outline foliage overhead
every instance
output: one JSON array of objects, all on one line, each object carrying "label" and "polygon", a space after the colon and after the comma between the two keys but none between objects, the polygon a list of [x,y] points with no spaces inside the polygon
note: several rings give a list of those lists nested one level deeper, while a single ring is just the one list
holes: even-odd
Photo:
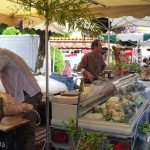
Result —
[{"label": "foliage overhead", "polygon": [[[94,19],[94,17],[90,11],[88,10],[89,4],[90,3],[86,0],[60,0],[62,1],[56,0],[9,0],[12,2],[19,4],[20,8],[22,8],[26,11],[28,11],[32,13],[31,8],[35,8],[39,16],[43,16],[45,17],[45,21],[47,25],[52,24],[50,23],[56,22],[60,25],[67,26],[69,30],[73,30],[77,29],[79,30],[83,33],[87,33],[93,36],[98,35],[101,33],[101,28],[100,28],[92,21],[90,21]],[[17,9],[15,13],[17,14]]]},{"label": "foliage overhead", "polygon": [[8,27],[8,25],[1,23],[0,26],[0,35],[4,32],[2,31]]}]

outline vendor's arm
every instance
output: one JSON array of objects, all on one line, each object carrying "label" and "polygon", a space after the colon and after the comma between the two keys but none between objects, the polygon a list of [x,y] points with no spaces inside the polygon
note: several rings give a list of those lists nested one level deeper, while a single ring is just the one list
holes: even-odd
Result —
[{"label": "vendor's arm", "polygon": [[102,73],[104,71],[107,65],[106,64],[104,60],[102,63]]},{"label": "vendor's arm", "polygon": [[81,72],[82,74],[88,78],[86,79],[90,79],[88,80],[93,81],[94,77],[92,74],[83,68],[82,67]]},{"label": "vendor's arm", "polygon": [[86,70],[88,63],[88,59],[86,55],[84,55],[82,59],[81,60],[81,61],[78,66],[78,69],[83,75],[85,77],[91,81],[93,81],[94,77],[90,72]]}]

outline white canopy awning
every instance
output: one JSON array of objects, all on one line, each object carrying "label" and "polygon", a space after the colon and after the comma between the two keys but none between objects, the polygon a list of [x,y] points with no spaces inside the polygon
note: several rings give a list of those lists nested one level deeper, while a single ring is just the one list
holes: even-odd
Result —
[{"label": "white canopy awning", "polygon": [[146,0],[107,0],[109,1],[103,0],[89,0],[87,1],[91,2],[90,11],[94,14],[101,13],[102,16],[106,16],[110,18],[117,18],[123,16],[132,16],[136,18],[142,18],[150,15],[150,1]]},{"label": "white canopy awning", "polygon": [[[100,14],[96,16],[98,17],[103,16],[111,18],[116,18],[124,16],[132,16],[135,18],[143,18],[146,16],[150,16],[150,1],[146,0],[123,0],[125,1],[117,0],[108,0],[110,1],[102,0],[88,0],[89,4],[89,10],[94,14]],[[33,22],[37,23],[39,22],[40,24],[42,19],[43,20],[45,18],[38,15],[36,10],[34,9],[31,10],[33,11],[26,13],[28,12],[23,11],[23,9],[19,7],[18,6],[18,5],[13,3],[8,0],[0,0],[1,5],[0,8],[0,23],[6,23],[6,24],[14,26],[18,24],[22,19],[22,18],[26,18],[30,16],[32,16],[34,18]],[[19,9],[19,12],[16,14],[14,12]],[[13,16],[13,12],[15,15],[16,16]],[[40,18],[40,19],[36,19],[36,18]],[[147,23],[144,24],[147,25]]]},{"label": "white canopy awning", "polygon": [[129,33],[127,34],[117,34],[116,38],[117,42],[118,40],[125,41],[130,41],[128,40],[132,41],[143,42],[144,41],[143,34],[144,33]]}]

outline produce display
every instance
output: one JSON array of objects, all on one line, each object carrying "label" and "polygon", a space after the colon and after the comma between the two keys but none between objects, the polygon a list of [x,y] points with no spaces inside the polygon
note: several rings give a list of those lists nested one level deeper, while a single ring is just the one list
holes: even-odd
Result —
[{"label": "produce display", "polygon": [[129,68],[129,72],[132,73],[139,73],[140,74],[142,70],[141,66],[140,65],[140,64],[133,62],[132,62],[126,66]]},{"label": "produce display", "polygon": [[144,90],[144,88],[143,86],[138,84],[139,83],[133,83],[135,84],[130,84],[127,86],[118,89],[118,94],[109,98],[107,101],[102,104],[95,106],[92,112],[86,115],[85,114],[85,118],[108,121],[119,122],[127,123],[129,121],[139,108],[143,102],[143,101],[145,97],[140,92]]},{"label": "produce display", "polygon": [[149,80],[150,82],[150,68],[148,67],[144,67],[142,68],[141,79],[144,80]]},{"label": "produce display", "polygon": [[113,97],[112,97],[107,100],[108,101],[100,105],[94,107],[94,109],[93,113],[86,115],[86,118],[95,119],[102,119],[108,121],[114,121],[125,122],[128,117],[130,117],[134,114],[136,106],[133,102],[125,98],[121,98],[117,95]]}]

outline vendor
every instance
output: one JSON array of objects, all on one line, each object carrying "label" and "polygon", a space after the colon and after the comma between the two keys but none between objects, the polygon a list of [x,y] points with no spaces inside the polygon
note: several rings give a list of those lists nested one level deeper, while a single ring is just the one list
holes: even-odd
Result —
[{"label": "vendor", "polygon": [[91,43],[91,46],[92,52],[90,52],[84,55],[81,60],[78,66],[78,70],[83,74],[84,78],[84,83],[86,84],[90,84],[93,82],[91,81],[97,80],[99,76],[100,76],[104,69],[105,69],[106,65],[101,54],[100,53],[102,48],[100,40],[97,39],[95,40]]},{"label": "vendor", "polygon": [[[27,103],[32,104],[35,110],[36,110],[42,99],[42,95],[41,90],[37,82],[31,72],[30,69],[22,58],[17,55],[9,50],[0,48],[0,72],[1,76],[0,77],[3,85],[7,93],[14,97],[16,100]],[[16,133],[16,139],[17,146],[15,150],[35,150],[35,129],[36,115],[34,111],[24,113],[24,118],[30,120],[30,122],[22,127],[19,128]]]}]

